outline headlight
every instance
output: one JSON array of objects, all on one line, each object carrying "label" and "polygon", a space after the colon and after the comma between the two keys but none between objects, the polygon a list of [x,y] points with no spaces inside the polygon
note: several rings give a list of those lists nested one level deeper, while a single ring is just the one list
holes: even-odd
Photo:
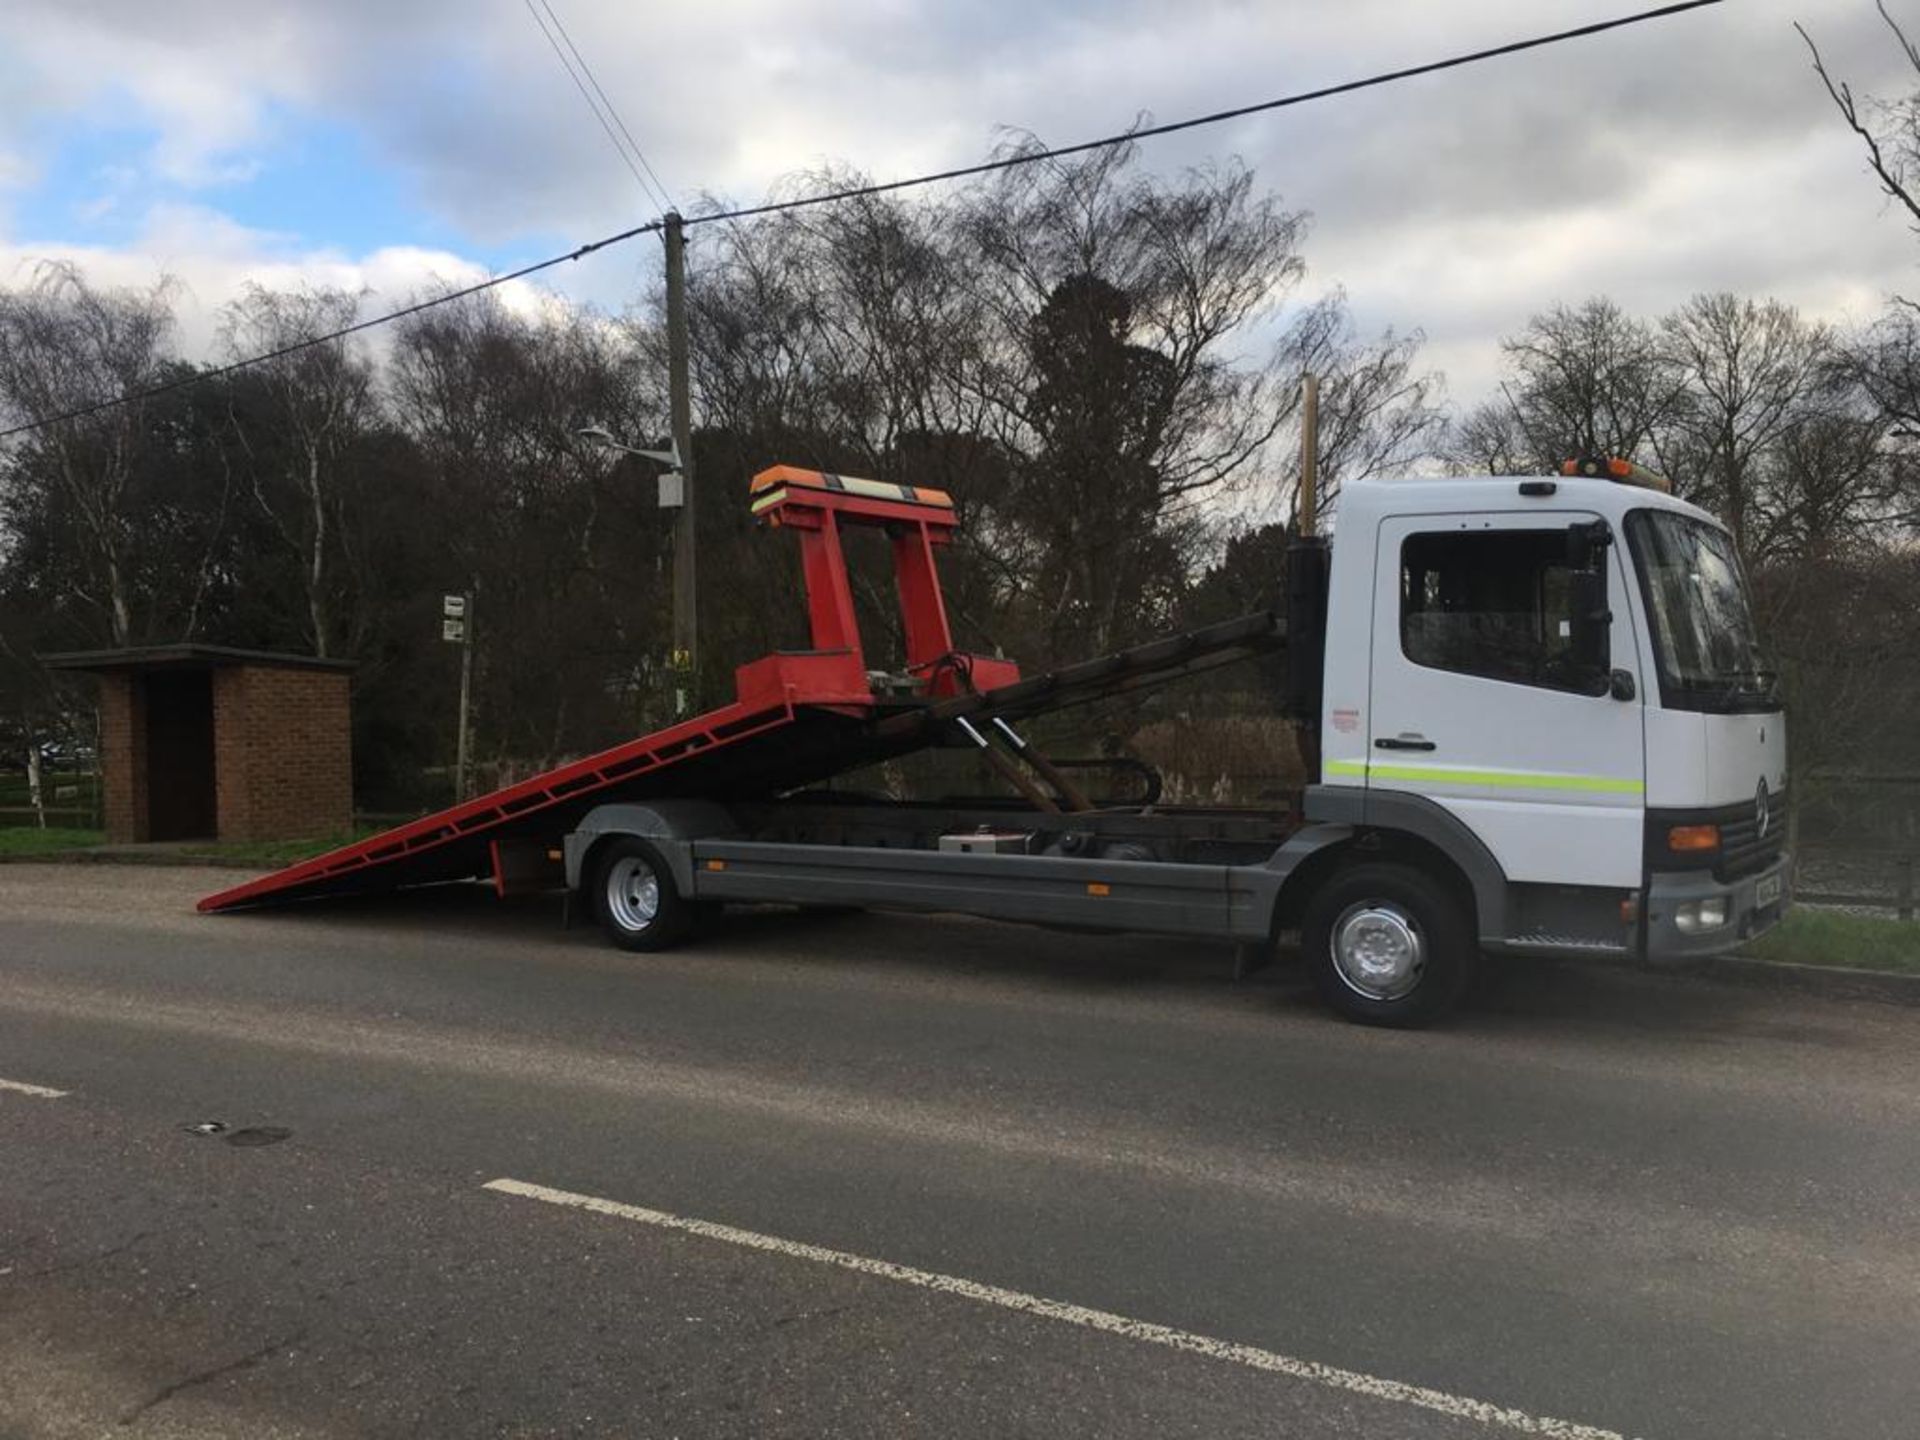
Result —
[{"label": "headlight", "polygon": [[1683,933],[1692,934],[1723,927],[1727,922],[1728,907],[1726,897],[1715,897],[1706,899],[1681,903],[1675,910],[1675,925]]}]

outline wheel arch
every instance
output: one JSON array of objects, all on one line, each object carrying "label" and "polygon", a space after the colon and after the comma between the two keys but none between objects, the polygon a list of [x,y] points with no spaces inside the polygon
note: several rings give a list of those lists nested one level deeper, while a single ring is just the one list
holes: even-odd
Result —
[{"label": "wheel arch", "polygon": [[[1459,816],[1433,800],[1417,794],[1383,789],[1314,785],[1305,792],[1304,809],[1312,820],[1342,824],[1352,832],[1352,843],[1366,852],[1349,860],[1397,860],[1427,871],[1455,888],[1468,905],[1475,932],[1482,945],[1499,945],[1509,933],[1509,881],[1500,863],[1482,839]],[[1309,831],[1336,828],[1332,823],[1309,826]]]},{"label": "wheel arch", "polygon": [[[1473,934],[1485,938],[1487,905],[1468,867],[1430,838],[1400,830],[1365,827],[1311,827],[1344,834],[1317,837],[1318,842],[1288,870],[1276,901],[1275,932],[1298,928],[1314,894],[1338,873],[1365,863],[1398,863],[1420,871],[1440,883],[1458,901]],[[1504,915],[1504,879],[1499,882],[1499,912]]]},{"label": "wheel arch", "polygon": [[653,802],[619,803],[594,807],[564,839],[566,882],[569,890],[578,890],[590,883],[606,845],[619,839],[636,838],[646,841],[659,852],[680,895],[692,897],[695,886],[692,846],[693,840],[737,834],[737,825],[726,808],[705,800],[665,800]]}]

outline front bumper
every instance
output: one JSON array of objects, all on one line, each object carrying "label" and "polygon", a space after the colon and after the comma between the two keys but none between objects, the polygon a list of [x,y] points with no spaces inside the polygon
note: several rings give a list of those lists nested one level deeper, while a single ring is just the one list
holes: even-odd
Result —
[{"label": "front bumper", "polygon": [[[1724,882],[1701,870],[1652,874],[1646,893],[1646,957],[1649,962],[1675,961],[1724,953],[1771,928],[1785,915],[1792,899],[1792,856],[1786,853],[1760,872]],[[1686,908],[1717,900],[1725,903],[1725,922],[1710,928],[1683,929],[1680,920]]]}]

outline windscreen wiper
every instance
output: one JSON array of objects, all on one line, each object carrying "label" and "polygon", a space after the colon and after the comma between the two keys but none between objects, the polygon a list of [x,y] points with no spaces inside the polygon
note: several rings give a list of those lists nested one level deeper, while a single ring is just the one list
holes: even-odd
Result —
[{"label": "windscreen wiper", "polygon": [[1730,705],[1743,700],[1759,699],[1774,700],[1777,696],[1778,672],[1756,668],[1727,678],[1715,691],[1715,704]]}]

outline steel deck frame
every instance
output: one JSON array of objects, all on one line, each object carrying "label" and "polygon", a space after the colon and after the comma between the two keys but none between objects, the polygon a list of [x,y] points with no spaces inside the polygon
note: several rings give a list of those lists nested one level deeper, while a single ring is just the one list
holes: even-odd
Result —
[{"label": "steel deck frame", "polygon": [[[955,722],[964,718],[1021,718],[1171,680],[1275,648],[1285,640],[1281,621],[1266,611],[1029,678],[1004,659],[959,654],[953,648],[933,566],[933,549],[951,539],[951,505],[941,493],[779,467],[755,478],[756,514],[763,524],[800,533],[816,649],[767,657],[738,669],[734,703],[207,897],[197,907],[204,912],[493,876],[500,878],[499,843],[528,840],[556,847],[587,811],[602,803],[673,796],[738,802],[769,800],[865,765],[954,741]],[[850,620],[853,613],[837,529],[847,523],[883,525],[894,542],[913,671],[921,675],[923,694],[905,699],[874,694]]]}]

